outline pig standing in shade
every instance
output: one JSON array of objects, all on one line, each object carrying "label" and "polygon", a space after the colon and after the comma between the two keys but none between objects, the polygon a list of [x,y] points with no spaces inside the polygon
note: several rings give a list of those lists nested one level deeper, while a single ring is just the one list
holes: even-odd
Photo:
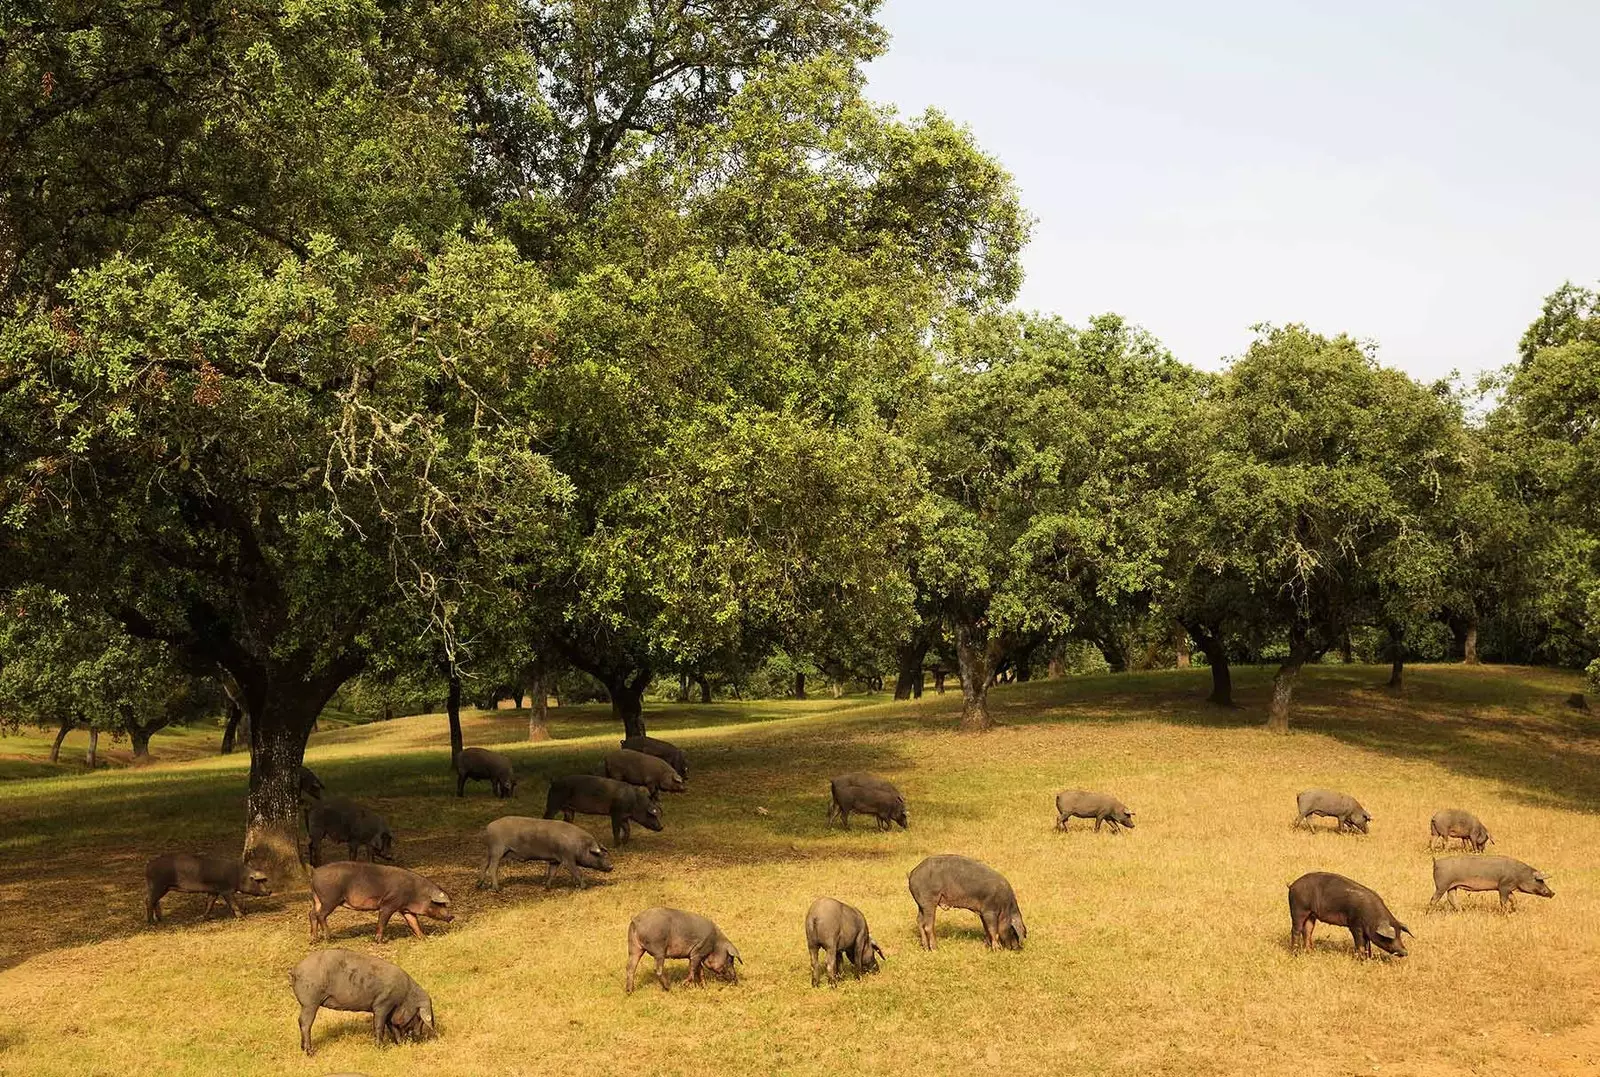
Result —
[{"label": "pig standing in shade", "polygon": [[304,959],[288,974],[294,994],[301,1007],[299,1019],[302,1049],[307,1056],[315,1054],[310,1031],[320,1008],[372,1014],[375,1045],[383,1047],[388,1039],[398,1044],[401,1035],[412,1037],[436,1031],[431,998],[408,974],[388,961],[345,950],[334,949],[315,952]]},{"label": "pig standing in shade", "polygon": [[1099,833],[1102,823],[1109,825],[1112,834],[1119,834],[1122,827],[1134,828],[1133,812],[1115,797],[1108,794],[1072,789],[1057,793],[1055,804],[1058,814],[1057,829],[1067,831],[1069,818],[1094,819],[1094,830]]},{"label": "pig standing in shade", "polygon": [[1435,892],[1430,901],[1430,906],[1447,897],[1452,908],[1456,908],[1453,892],[1458,889],[1470,891],[1498,891],[1502,910],[1515,910],[1513,894],[1519,892],[1550,898],[1555,896],[1544,873],[1523,862],[1509,857],[1489,856],[1457,856],[1437,859],[1432,863]]},{"label": "pig standing in shade", "polygon": [[604,777],[646,788],[653,799],[658,798],[661,791],[680,793],[687,789],[683,779],[669,763],[655,756],[627,749],[619,749],[606,755],[603,762]]},{"label": "pig standing in shade", "polygon": [[1391,955],[1403,957],[1408,954],[1401,935],[1412,934],[1406,926],[1395,918],[1379,895],[1369,888],[1343,876],[1331,873],[1314,872],[1302,876],[1288,886],[1288,900],[1291,919],[1291,948],[1310,949],[1315,922],[1320,922],[1350,929],[1355,955],[1371,957],[1373,943]]},{"label": "pig standing in shade", "polygon": [[581,889],[586,886],[578,870],[580,866],[606,872],[613,870],[608,852],[583,828],[568,822],[507,815],[486,825],[483,835],[487,848],[486,859],[480,873],[479,887],[499,891],[498,871],[501,860],[507,856],[526,861],[543,861],[549,864],[544,885],[548,888],[556,870],[559,866],[570,872],[576,886]]},{"label": "pig standing in shade", "polygon": [[667,958],[686,958],[689,962],[689,982],[704,986],[703,969],[708,967],[716,975],[737,985],[735,962],[743,963],[738,951],[712,920],[673,908],[655,907],[636,915],[630,922],[628,933],[628,955],[625,990],[628,994],[634,989],[637,964],[646,952],[654,958],[657,978],[663,990],[670,990],[663,970]]},{"label": "pig standing in shade", "polygon": [[370,860],[378,859],[393,860],[393,836],[383,817],[361,805],[343,798],[329,798],[313,805],[305,815],[309,843],[308,858],[313,867],[320,864],[320,843],[326,839],[347,843],[349,859],[355,860],[363,849]]},{"label": "pig standing in shade", "polygon": [[886,956],[877,942],[872,938],[865,917],[858,909],[825,896],[814,901],[808,910],[805,920],[806,939],[811,967],[812,987],[818,987],[820,983],[818,953],[825,953],[827,973],[831,984],[837,986],[840,954],[848,957],[855,967],[857,980],[865,972],[876,972],[878,958]]},{"label": "pig standing in shade", "polygon": [[302,765],[299,769],[299,790],[303,796],[313,799],[320,799],[325,789],[325,785],[314,772]]},{"label": "pig standing in shade", "polygon": [[1458,839],[1473,848],[1474,852],[1481,853],[1487,844],[1494,844],[1494,840],[1482,822],[1473,814],[1461,809],[1445,809],[1435,814],[1430,821],[1430,849],[1434,840],[1439,840],[1443,848],[1452,839]]},{"label": "pig standing in shade", "polygon": [[510,759],[503,755],[482,748],[470,747],[462,750],[452,763],[457,776],[458,797],[464,796],[465,785],[470,780],[484,780],[490,783],[493,794],[498,798],[508,798],[514,795],[517,782]]},{"label": "pig standing in shade", "polygon": [[315,868],[311,877],[311,902],[309,917],[312,943],[328,934],[327,916],[341,905],[356,911],[377,911],[377,942],[383,942],[387,923],[395,913],[400,913],[417,938],[424,937],[417,916],[424,916],[445,922],[453,920],[447,894],[429,879],[403,868],[352,861],[341,861]]},{"label": "pig standing in shade", "polygon": [[1295,825],[1311,826],[1307,818],[1313,815],[1333,818],[1337,821],[1336,830],[1341,832],[1349,830],[1367,834],[1372,818],[1352,796],[1335,791],[1324,789],[1310,789],[1300,793],[1297,798],[1298,816]]},{"label": "pig standing in shade", "polygon": [[682,750],[669,742],[648,736],[639,736],[626,738],[620,742],[620,747],[660,758],[669,764],[679,776],[686,781],[688,776],[687,758]]},{"label": "pig standing in shade", "polygon": [[830,783],[829,823],[838,816],[844,829],[849,829],[849,816],[852,812],[873,816],[879,831],[888,831],[895,822],[903,829],[908,829],[908,815],[904,797],[893,784],[882,778],[867,773],[857,772],[834,777]]},{"label": "pig standing in shade", "polygon": [[631,839],[631,823],[637,822],[650,830],[660,832],[663,828],[661,809],[645,789],[627,783],[593,775],[571,775],[554,779],[551,783],[543,818],[552,819],[560,813],[569,824],[577,813],[610,816],[615,841],[620,845]]},{"label": "pig standing in shade", "polygon": [[266,874],[252,869],[242,861],[169,852],[153,858],[148,862],[145,873],[147,884],[145,907],[147,923],[154,924],[161,921],[160,901],[166,893],[174,890],[184,893],[204,893],[210,895],[202,916],[204,920],[219,900],[223,901],[237,919],[243,916],[242,910],[233,897],[234,893],[262,896],[270,896]]},{"label": "pig standing in shade", "polygon": [[1007,880],[993,869],[973,859],[956,855],[941,855],[926,858],[908,874],[909,889],[918,908],[918,924],[924,949],[934,950],[937,908],[962,908],[978,913],[985,930],[987,947],[992,950],[998,944],[1007,949],[1021,950],[1027,934],[1013,890]]}]

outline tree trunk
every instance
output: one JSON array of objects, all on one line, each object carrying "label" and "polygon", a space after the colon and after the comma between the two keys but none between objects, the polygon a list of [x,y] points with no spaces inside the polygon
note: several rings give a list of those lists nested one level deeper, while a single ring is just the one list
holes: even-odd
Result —
[{"label": "tree trunk", "polygon": [[1349,632],[1345,630],[1340,637],[1339,648],[1342,664],[1350,664],[1354,663],[1353,646]]},{"label": "tree trunk", "polygon": [[234,751],[238,729],[244,713],[243,707],[232,691],[225,688],[227,718],[222,738],[220,754],[230,754]]},{"label": "tree trunk", "polygon": [[712,702],[712,693],[708,679],[704,674],[696,674],[695,680],[700,690],[700,702],[703,704],[708,704]]},{"label": "tree trunk", "polygon": [[150,762],[149,749],[149,742],[152,734],[159,726],[154,724],[143,726],[133,722],[128,722],[125,727],[129,735],[132,746],[133,761],[136,765]]},{"label": "tree trunk", "polygon": [[691,678],[687,672],[682,672],[680,677],[677,701],[681,703],[687,703],[690,698]]},{"label": "tree trunk", "polygon": [[987,710],[987,694],[993,663],[989,652],[990,648],[975,638],[973,627],[958,619],[954,625],[959,672],[963,695],[963,711],[959,727],[964,731],[984,731],[993,727],[993,721]]},{"label": "tree trunk", "polygon": [[1174,634],[1172,640],[1176,656],[1176,667],[1180,669],[1187,669],[1191,667],[1191,647],[1188,633],[1181,628]]},{"label": "tree trunk", "polygon": [[243,702],[250,728],[251,762],[249,789],[246,799],[246,832],[242,858],[255,869],[265,872],[274,890],[295,888],[305,883],[305,866],[300,854],[299,838],[301,829],[300,771],[307,741],[323,707],[343,682],[360,669],[360,661],[347,658],[335,668],[313,678],[263,672],[248,684],[234,671],[243,692]]},{"label": "tree trunk", "polygon": [[798,700],[804,700],[807,698],[806,693],[806,676],[803,671],[797,670],[794,677],[794,697]]},{"label": "tree trunk", "polygon": [[1123,642],[1108,635],[1093,641],[1101,652],[1112,673],[1123,673],[1129,670],[1129,657]]},{"label": "tree trunk", "polygon": [[1212,690],[1206,702],[1224,706],[1233,706],[1231,672],[1225,641],[1220,627],[1214,630],[1197,625],[1185,625],[1186,630],[1196,645],[1206,657],[1212,676]]},{"label": "tree trunk", "polygon": [[897,648],[896,656],[897,672],[894,694],[896,700],[910,699],[920,684],[928,643],[919,636]]},{"label": "tree trunk", "polygon": [[53,742],[49,757],[49,761],[53,764],[58,763],[62,743],[75,724],[73,719],[62,719],[56,736]]},{"label": "tree trunk", "polygon": [[1403,635],[1397,628],[1391,625],[1387,628],[1389,639],[1387,648],[1391,662],[1391,674],[1386,687],[1397,690],[1403,687],[1405,648]]},{"label": "tree trunk", "polygon": [[947,671],[941,667],[934,671],[935,693],[941,695],[945,693],[945,683]]},{"label": "tree trunk", "polygon": [[464,742],[460,719],[460,708],[462,688],[459,673],[452,671],[448,676],[448,693],[446,703],[447,718],[449,725],[452,764],[464,749]]},{"label": "tree trunk", "polygon": [[86,764],[91,770],[97,767],[98,763],[98,753],[97,755],[99,730],[91,725],[89,729],[89,741],[86,756]]},{"label": "tree trunk", "polygon": [[1463,641],[1463,662],[1467,665],[1476,665],[1481,663],[1478,652],[1478,638],[1479,624],[1476,618],[1467,620]]},{"label": "tree trunk", "polygon": [[530,708],[528,732],[528,739],[533,742],[549,740],[551,736],[548,726],[548,697],[546,687],[546,676],[543,668],[537,668],[530,674],[527,684]]},{"label": "tree trunk", "polygon": [[605,683],[611,701],[613,716],[622,722],[626,737],[646,736],[646,729],[642,713],[642,696],[650,681],[652,675],[650,670],[641,670],[631,679],[622,674],[612,675]]},{"label": "tree trunk", "polygon": [[1059,653],[1053,653],[1049,660],[1047,670],[1047,675],[1050,680],[1059,679],[1065,676],[1065,662],[1063,656]]},{"label": "tree trunk", "polygon": [[1295,683],[1301,670],[1302,663],[1291,654],[1290,659],[1282,664],[1275,675],[1267,725],[1269,731],[1286,735],[1289,730],[1289,712]]}]

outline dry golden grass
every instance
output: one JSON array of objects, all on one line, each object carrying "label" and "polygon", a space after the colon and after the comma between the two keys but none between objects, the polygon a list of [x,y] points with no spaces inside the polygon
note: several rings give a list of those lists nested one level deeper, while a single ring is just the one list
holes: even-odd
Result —
[{"label": "dry golden grass", "polygon": [[[1323,666],[1308,674],[1299,732],[1281,739],[1259,729],[1266,672],[1240,671],[1240,710],[1220,713],[1199,703],[1204,671],[1037,683],[996,691],[998,730],[981,738],[953,733],[953,696],[905,704],[853,701],[657,709],[653,727],[691,752],[691,793],[666,799],[667,831],[637,837],[588,891],[541,887],[542,867],[509,866],[498,896],[475,891],[479,826],[502,813],[540,814],[547,776],[592,765],[616,736],[595,709],[558,713],[555,742],[510,747],[525,783],[509,805],[478,791],[454,798],[440,718],[411,719],[320,735],[309,758],[332,788],[379,805],[396,827],[399,857],[453,892],[458,920],[378,948],[371,914],[335,913],[333,943],[397,961],[434,994],[442,1038],[377,1052],[364,1016],[323,1013],[312,1061],[300,1056],[286,971],[307,952],[304,893],[248,901],[246,920],[197,923],[201,898],[170,895],[165,926],[147,931],[140,919],[142,861],[162,849],[235,849],[243,759],[0,784],[0,908],[0,1071],[8,1074],[367,1073],[889,1073],[1418,1074],[1600,1071],[1600,1026],[1593,1025],[1600,973],[1599,725],[1560,706],[1575,679],[1530,669],[1416,668],[1402,696],[1375,689],[1377,669]],[[1461,913],[1431,913],[1427,818],[1444,805],[1478,811],[1509,854],[1548,870],[1558,896],[1502,916],[1492,895],[1465,898]],[[1013,881],[1031,934],[1022,953],[988,953],[970,913],[941,913],[938,952],[920,952],[904,875],[925,855],[958,851],[991,863]],[[621,991],[627,920],[655,903],[686,907],[713,916],[746,955],[741,984],[688,988],[676,961],[670,995],[646,978],[632,998]],[[1323,927],[1312,955],[1289,953],[1285,884],[1308,869],[1341,871],[1376,888],[1417,934],[1408,960],[1352,960],[1348,932]],[[800,922],[810,900],[825,893],[861,907],[890,956],[879,976],[811,989]],[[826,778],[846,769],[874,769],[898,782],[912,804],[909,832],[826,829]],[[1140,814],[1131,834],[1053,833],[1052,794],[1067,785],[1113,790]],[[1376,817],[1370,838],[1291,830],[1295,792],[1314,784],[1352,791]],[[467,742],[510,745],[526,728],[516,714],[473,716]]]}]

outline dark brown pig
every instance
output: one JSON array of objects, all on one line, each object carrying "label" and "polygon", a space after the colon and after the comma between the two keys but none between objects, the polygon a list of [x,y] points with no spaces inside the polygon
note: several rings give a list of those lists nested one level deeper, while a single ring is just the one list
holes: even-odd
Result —
[{"label": "dark brown pig", "polygon": [[657,979],[664,991],[670,989],[663,970],[666,958],[686,958],[689,962],[689,982],[704,986],[703,969],[708,968],[716,975],[737,985],[737,975],[733,964],[743,961],[737,949],[711,920],[682,910],[656,907],[640,913],[631,920],[628,931],[628,956],[625,989],[630,994],[634,987],[636,967],[643,955],[648,952],[655,960]]},{"label": "dark brown pig", "polygon": [[898,823],[904,830],[909,826],[905,799],[893,784],[882,778],[864,772],[855,772],[833,778],[830,783],[829,823],[838,816],[844,829],[849,829],[848,817],[852,812],[874,816],[878,830],[890,830],[892,823]]},{"label": "dark brown pig", "polygon": [[1434,840],[1439,840],[1442,846],[1447,846],[1450,839],[1459,839],[1472,848],[1475,852],[1481,853],[1487,844],[1494,844],[1494,840],[1482,822],[1473,814],[1461,809],[1445,809],[1435,814],[1430,821],[1430,849]]},{"label": "dark brown pig", "polygon": [[349,1012],[370,1012],[373,1017],[373,1030],[376,1046],[383,1047],[387,1039],[398,1044],[401,1036],[416,1037],[435,1032],[435,1020],[430,996],[406,972],[388,961],[346,950],[332,949],[313,953],[297,964],[288,976],[301,1009],[299,1019],[302,1049],[307,1056],[315,1054],[310,1031],[320,1008]]},{"label": "dark brown pig", "polygon": [[663,827],[660,807],[643,788],[620,781],[593,775],[571,775],[552,780],[543,817],[551,820],[559,813],[570,823],[577,813],[610,816],[614,839],[619,845],[631,839],[631,823],[636,822],[653,831],[661,831]]},{"label": "dark brown pig", "polygon": [[1544,873],[1523,862],[1509,857],[1489,856],[1457,856],[1437,859],[1432,863],[1435,892],[1429,904],[1434,904],[1447,897],[1452,908],[1456,908],[1453,892],[1458,889],[1470,891],[1498,891],[1502,910],[1515,910],[1513,894],[1519,892],[1550,898],[1555,896]]},{"label": "dark brown pig", "polygon": [[1075,817],[1095,820],[1094,830],[1099,833],[1102,823],[1108,824],[1113,835],[1119,833],[1121,827],[1134,828],[1133,813],[1115,796],[1075,789],[1068,789],[1057,794],[1055,803],[1058,814],[1057,829],[1066,831],[1069,819]]},{"label": "dark brown pig", "polygon": [[858,980],[863,972],[876,972],[878,958],[886,956],[877,942],[872,938],[865,917],[858,909],[831,898],[823,897],[813,902],[806,915],[805,928],[813,988],[820,983],[818,953],[825,953],[827,973],[831,984],[837,985],[839,957],[842,953],[853,963]]},{"label": "dark brown pig", "polygon": [[923,948],[934,950],[937,908],[963,908],[978,914],[985,930],[987,947],[991,950],[998,944],[1007,949],[1021,950],[1027,933],[1012,887],[1001,874],[981,862],[959,855],[940,855],[927,858],[908,874],[909,889],[918,907],[918,922]]},{"label": "dark brown pig", "polygon": [[656,757],[666,761],[686,782],[688,775],[687,758],[682,750],[669,742],[648,736],[638,736],[624,739],[620,743],[620,747]]},{"label": "dark brown pig", "polygon": [[603,765],[605,777],[646,788],[654,799],[662,791],[678,793],[686,790],[685,782],[675,769],[663,759],[640,752],[627,749],[620,749],[606,754]]},{"label": "dark brown pig", "polygon": [[320,799],[325,789],[324,783],[309,768],[302,766],[299,769],[298,781],[301,794],[312,799]]},{"label": "dark brown pig", "polygon": [[1288,900],[1291,919],[1291,948],[1310,949],[1315,922],[1320,922],[1350,929],[1355,955],[1371,957],[1373,943],[1394,956],[1405,957],[1407,952],[1402,936],[1412,934],[1406,926],[1395,918],[1379,895],[1373,890],[1343,876],[1331,873],[1314,872],[1302,876],[1288,886]]},{"label": "dark brown pig", "polygon": [[314,866],[320,863],[320,844],[325,838],[347,843],[349,859],[356,860],[361,850],[366,850],[369,860],[380,858],[393,861],[393,836],[383,817],[363,806],[344,798],[329,798],[311,806],[306,814],[310,863]]},{"label": "dark brown pig", "polygon": [[458,797],[464,796],[464,787],[468,780],[488,780],[495,797],[508,798],[512,796],[518,783],[510,759],[503,755],[478,747],[464,748],[457,756],[453,765],[457,775]]},{"label": "dark brown pig", "polygon": [[328,934],[327,917],[335,909],[342,906],[353,910],[378,912],[377,941],[383,942],[386,927],[392,915],[399,913],[418,939],[424,937],[417,916],[423,916],[445,922],[453,921],[447,893],[429,879],[403,868],[353,861],[340,861],[316,868],[311,875],[311,903],[309,915],[312,942]]},{"label": "dark brown pig", "polygon": [[184,893],[204,893],[210,896],[202,915],[205,919],[219,900],[225,903],[236,918],[242,917],[242,910],[232,897],[236,893],[258,896],[270,896],[266,874],[252,869],[240,860],[176,853],[157,855],[148,862],[145,872],[147,887],[145,906],[147,924],[161,922],[160,901],[165,894],[174,890]]},{"label": "dark brown pig", "polygon": [[486,859],[480,873],[479,888],[499,889],[498,873],[501,860],[506,857],[528,861],[543,861],[549,864],[544,886],[549,886],[558,866],[569,871],[577,887],[581,889],[585,884],[578,870],[580,866],[606,872],[613,870],[608,852],[583,828],[564,821],[508,816],[494,820],[484,829],[483,836],[487,846]]},{"label": "dark brown pig", "polygon": [[1337,831],[1353,830],[1365,834],[1369,832],[1369,825],[1373,818],[1354,798],[1344,793],[1319,788],[1302,791],[1297,798],[1298,817],[1295,825],[1310,825],[1307,818],[1312,815],[1335,818]]}]

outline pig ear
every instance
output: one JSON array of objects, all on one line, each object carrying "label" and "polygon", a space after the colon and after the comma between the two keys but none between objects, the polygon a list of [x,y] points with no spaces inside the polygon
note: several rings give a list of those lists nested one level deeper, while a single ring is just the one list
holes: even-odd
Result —
[{"label": "pig ear", "polygon": [[872,941],[872,950],[877,954],[878,958],[885,960],[887,959],[887,954],[876,941]]},{"label": "pig ear", "polygon": [[268,875],[263,872],[254,870],[250,872],[250,878],[254,881],[265,881],[268,879]]},{"label": "pig ear", "polygon": [[1397,932],[1394,925],[1389,923],[1385,923],[1375,926],[1374,933],[1380,937],[1391,941],[1397,939]]},{"label": "pig ear", "polygon": [[436,904],[449,904],[448,894],[441,890],[436,892],[432,899]]},{"label": "pig ear", "polygon": [[1548,875],[1541,871],[1535,871],[1533,878],[1537,881],[1548,881]]}]

